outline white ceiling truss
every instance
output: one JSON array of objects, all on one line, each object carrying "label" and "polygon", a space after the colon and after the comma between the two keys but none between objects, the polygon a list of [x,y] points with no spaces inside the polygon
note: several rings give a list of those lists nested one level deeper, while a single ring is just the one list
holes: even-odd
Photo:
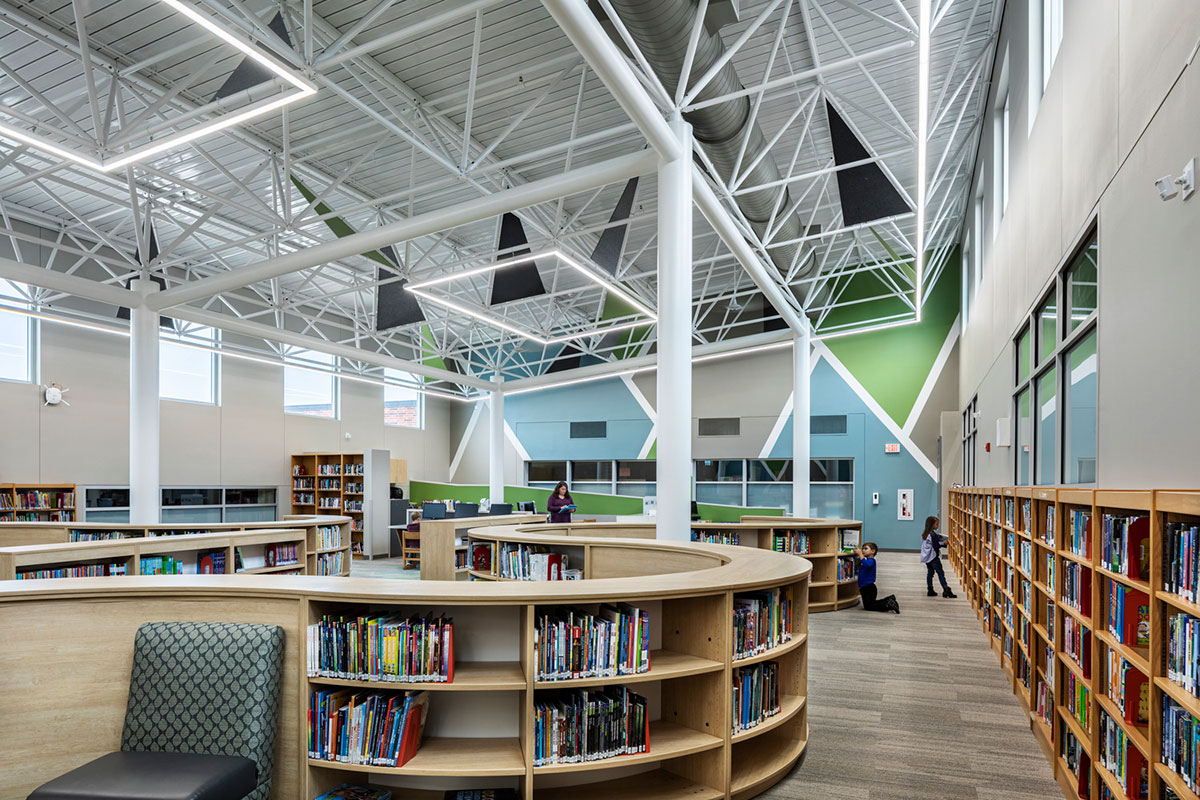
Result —
[{"label": "white ceiling truss", "polygon": [[[28,284],[27,301],[4,299],[0,307],[116,330],[115,311],[131,278],[159,278],[164,315],[222,329],[220,349],[272,361],[305,347],[339,355],[338,370],[376,378],[384,367],[415,372],[423,390],[460,398],[479,396],[498,375],[518,386],[601,371],[654,352],[657,193],[648,139],[539,0],[302,0],[0,0],[0,277]],[[725,54],[712,69],[658,76],[608,0],[593,5],[659,115],[692,114],[734,98],[749,98],[750,118],[728,180],[698,146],[697,168],[732,224],[719,232],[695,211],[693,310],[695,343],[705,351],[763,340],[785,320],[807,316],[819,336],[908,322],[942,276],[960,232],[985,106],[1002,4],[996,0],[749,0],[719,31]],[[535,262],[547,295],[488,312],[488,293],[499,270],[473,271],[523,253],[497,237],[503,211],[518,215],[531,251],[564,254]],[[865,222],[845,222],[838,173],[875,164],[910,210]],[[439,284],[457,308],[419,297],[425,320],[377,332],[375,304],[380,285],[400,281]],[[919,38],[926,29],[929,58],[923,281],[915,286]],[[615,259],[603,269],[591,261],[629,177],[638,184]],[[827,108],[834,108],[867,153],[851,163],[836,164]],[[747,220],[738,200],[767,192],[775,199],[765,225]],[[726,63],[734,68],[743,88],[713,99],[702,94]],[[280,68],[258,84],[238,72],[249,51]],[[695,0],[700,12],[689,37],[692,53],[706,12],[714,26],[721,0]],[[772,302],[745,266],[749,258],[766,268]],[[755,184],[762,160],[772,160],[779,178]],[[608,306],[618,290],[645,310]],[[750,130],[758,130],[767,147],[754,157]],[[216,29],[219,36],[179,11],[180,4]],[[601,279],[579,282],[575,263]],[[856,277],[877,277],[870,294]],[[545,0],[582,7],[584,0]]]}]

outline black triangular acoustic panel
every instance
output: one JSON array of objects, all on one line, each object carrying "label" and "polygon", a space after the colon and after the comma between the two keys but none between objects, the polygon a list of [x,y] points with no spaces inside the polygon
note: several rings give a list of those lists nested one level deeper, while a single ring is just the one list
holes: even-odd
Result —
[{"label": "black triangular acoustic panel", "polygon": [[[405,290],[408,280],[401,279],[378,285],[376,295],[376,331],[383,331],[410,324],[427,320],[415,295]],[[395,266],[399,267],[399,258],[393,246],[389,245],[379,249],[379,253]],[[379,267],[377,271],[377,281],[383,281],[398,274]]]},{"label": "black triangular acoustic panel", "polygon": [[[252,58],[245,57],[215,94],[213,100],[219,100],[265,82],[276,76]],[[269,24],[270,29],[290,46],[291,42],[281,14],[277,13]]]},{"label": "black triangular acoustic panel", "polygon": [[628,224],[612,224],[627,220],[630,216],[639,179],[635,177],[629,180],[609,220],[610,226],[604,230],[592,254],[592,261],[611,275],[615,275],[628,229]]},{"label": "black triangular acoustic panel", "polygon": [[558,356],[545,371],[547,373],[554,373],[567,371],[577,369],[581,366],[584,353],[574,346],[568,344],[563,347]]},{"label": "black triangular acoustic panel", "polygon": [[[493,281],[489,305],[496,305],[545,294],[546,291],[536,264],[532,261],[523,263],[497,270],[493,274]],[[520,247],[529,243],[520,220],[515,214],[505,213],[501,219],[499,242],[499,250],[504,251],[513,248],[513,252],[503,254],[497,260],[506,261],[520,255],[528,255],[532,251],[527,247]]]},{"label": "black triangular acoustic panel", "polygon": [[[912,210],[876,162],[840,170],[836,172],[844,225],[856,225],[905,213]],[[835,161],[838,166],[870,158],[870,154],[831,104],[827,100],[826,107]]]}]

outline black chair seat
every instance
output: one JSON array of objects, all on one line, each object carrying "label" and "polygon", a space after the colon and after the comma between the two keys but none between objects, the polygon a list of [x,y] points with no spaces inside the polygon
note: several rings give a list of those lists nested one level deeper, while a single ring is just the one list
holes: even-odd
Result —
[{"label": "black chair seat", "polygon": [[67,773],[43,785],[30,794],[28,800],[240,800],[253,791],[257,783],[257,769],[254,761],[244,757],[170,752],[124,751],[108,754]]}]

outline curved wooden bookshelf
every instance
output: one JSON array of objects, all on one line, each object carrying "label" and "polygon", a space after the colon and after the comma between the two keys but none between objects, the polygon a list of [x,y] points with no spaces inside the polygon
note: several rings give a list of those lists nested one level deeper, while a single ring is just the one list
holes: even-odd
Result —
[{"label": "curved wooden bookshelf", "polygon": [[[287,637],[273,797],[311,800],[343,782],[392,787],[405,799],[437,800],[445,790],[484,785],[515,787],[523,800],[712,800],[749,797],[778,781],[798,761],[807,741],[807,600],[811,561],[756,548],[549,533],[512,525],[488,530],[487,536],[586,550],[588,577],[573,581],[411,581],[347,577],[255,575],[184,575],[0,581],[0,638],[22,645],[0,649],[0,703],[11,712],[0,732],[0,746],[23,757],[0,764],[0,780],[20,797],[45,781],[119,745],[133,635],[140,623],[165,619],[257,622],[282,626]],[[457,658],[454,682],[410,684],[307,676],[306,627],[329,615],[348,617],[404,610],[453,616]],[[306,732],[310,692],[323,689],[361,691],[431,690],[429,721],[418,755],[396,769],[310,759]],[[656,698],[649,752],[590,762],[533,766],[533,707],[542,692],[624,684]],[[639,675],[535,682],[533,634],[540,606],[594,607],[602,602],[626,602],[649,612],[652,652],[651,671]],[[734,661],[731,611],[736,594],[779,588],[792,591],[792,640],[751,658]],[[782,711],[748,732],[732,733],[730,670],[770,660],[780,664]],[[28,703],[30,685],[55,702]],[[61,736],[61,721],[71,720],[73,734],[68,747]],[[47,630],[72,630],[71,636],[44,636]],[[125,547],[131,540],[100,544]]]}]

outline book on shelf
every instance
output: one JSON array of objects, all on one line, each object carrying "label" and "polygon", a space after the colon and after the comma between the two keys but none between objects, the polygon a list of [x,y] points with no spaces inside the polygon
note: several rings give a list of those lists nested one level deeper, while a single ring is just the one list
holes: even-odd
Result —
[{"label": "book on shelf", "polygon": [[1021,505],[1021,509],[1022,531],[1027,535],[1031,535],[1033,530],[1032,523],[1032,501],[1029,499],[1023,499]]},{"label": "book on shelf", "polygon": [[602,604],[596,614],[574,609],[539,610],[534,629],[535,680],[550,681],[627,675],[647,672],[651,669],[650,648],[650,624],[648,611],[621,603],[616,605]]},{"label": "book on shelf", "polygon": [[1090,690],[1085,683],[1078,678],[1072,670],[1066,670],[1065,703],[1068,710],[1085,731],[1091,731],[1090,701]]},{"label": "book on shelf", "polygon": [[1164,559],[1164,590],[1177,594],[1194,603],[1200,601],[1198,574],[1200,574],[1200,526],[1177,522],[1168,522],[1164,527]]},{"label": "book on shelf", "polygon": [[792,588],[788,586],[759,592],[737,594],[734,598],[733,621],[734,658],[747,658],[783,644],[792,639],[792,627],[793,607]]},{"label": "book on shelf", "polygon": [[1133,647],[1148,647],[1150,642],[1150,601],[1147,593],[1126,586],[1115,581],[1109,581],[1108,612],[1108,630],[1120,643]]},{"label": "book on shelf", "polygon": [[1099,743],[1098,762],[1115,777],[1128,798],[1146,798],[1148,794],[1148,776],[1146,759],[1138,748],[1130,743],[1128,736],[1123,728],[1105,712],[1101,711],[1099,718]]},{"label": "book on shelf", "polygon": [[1055,546],[1056,542],[1055,519],[1055,507],[1052,505],[1048,505],[1046,510],[1045,525],[1045,533],[1044,540],[1051,546]]},{"label": "book on shelf", "polygon": [[1068,548],[1073,554],[1091,559],[1091,511],[1076,509],[1071,512],[1071,527],[1067,543]]},{"label": "book on shelf", "polygon": [[526,581],[553,581],[579,579],[579,570],[570,569],[569,554],[552,551],[544,546],[504,542],[473,542],[468,545],[471,549],[473,569],[480,572],[487,572],[501,578]]},{"label": "book on shelf", "polygon": [[1145,726],[1149,724],[1150,687],[1147,677],[1116,652],[1107,650],[1107,695],[1121,709],[1124,721],[1134,726]]},{"label": "book on shelf", "polygon": [[406,764],[418,751],[428,715],[429,692],[363,693],[347,690],[319,690],[311,692],[308,719],[308,752],[309,758],[349,764],[397,768]]},{"label": "book on shelf", "polygon": [[1149,517],[1143,515],[1129,516],[1105,514],[1102,519],[1101,561],[1104,567],[1110,571],[1139,580],[1149,580],[1150,541],[1150,524]]},{"label": "book on shelf", "polygon": [[600,689],[559,690],[539,694],[534,703],[534,767],[568,763],[584,763],[622,756],[650,752],[649,729],[649,711],[647,699],[623,686]]},{"label": "book on shelf", "polygon": [[848,581],[855,578],[858,573],[858,563],[857,559],[848,559],[838,558],[836,561],[836,580],[839,582]]},{"label": "book on shelf", "polygon": [[283,566],[299,563],[299,545],[295,543],[269,543],[264,546],[265,567],[272,567]]},{"label": "book on shelf", "polygon": [[1061,598],[1064,603],[1085,616],[1091,616],[1091,589],[1092,573],[1090,568],[1073,561],[1064,561],[1062,568],[1063,585]]},{"label": "book on shelf", "polygon": [[320,796],[315,800],[392,800],[392,791],[385,789],[359,786],[350,784],[343,784]]},{"label": "book on shelf", "polygon": [[1181,686],[1194,696],[1200,697],[1200,619],[1187,614],[1179,613],[1168,617],[1167,624],[1168,642],[1166,652],[1167,679]]},{"label": "book on shelf", "polygon": [[60,567],[25,570],[16,573],[16,579],[20,580],[35,579],[50,579],[84,577],[98,577],[121,576],[128,574],[127,562],[118,562],[77,565]]},{"label": "book on shelf", "polygon": [[142,556],[139,561],[140,575],[183,574],[183,562],[169,555],[154,555],[152,556]]},{"label": "book on shelf", "polygon": [[327,616],[307,627],[307,675],[313,677],[376,681],[452,683],[454,678],[454,652],[453,619],[445,616],[407,616],[392,614],[384,616],[363,616],[352,618]]},{"label": "book on shelf", "polygon": [[691,541],[709,544],[736,545],[740,545],[741,541],[740,533],[735,531],[721,531],[693,530],[691,533]]},{"label": "book on shelf", "polygon": [[68,532],[68,542],[80,542],[118,540],[124,538],[123,532],[119,531],[103,531],[83,530],[73,529]]},{"label": "book on shelf", "polygon": [[767,661],[749,666],[734,668],[732,674],[732,733],[751,729],[780,712],[779,663],[772,661]]},{"label": "book on shelf", "polygon": [[808,555],[811,551],[809,532],[801,530],[774,530],[772,536],[772,551],[800,555]]},{"label": "book on shelf", "polygon": [[1039,679],[1036,684],[1035,693],[1033,700],[1033,709],[1031,713],[1034,718],[1047,725],[1051,725],[1054,702],[1053,686],[1046,681]]},{"label": "book on shelf", "polygon": [[1162,701],[1162,713],[1161,744],[1162,762],[1172,771],[1181,778],[1187,787],[1195,793],[1200,786],[1197,779],[1200,750],[1200,722],[1187,711],[1176,703],[1170,696],[1164,695]]},{"label": "book on shelf", "polygon": [[443,796],[443,800],[519,800],[516,790],[509,788],[497,788],[495,789],[481,789],[447,790]]},{"label": "book on shelf", "polygon": [[1061,725],[1062,732],[1060,752],[1074,780],[1076,792],[1082,800],[1090,797],[1091,775],[1090,759],[1082,744],[1064,721]]},{"label": "book on shelf", "polygon": [[200,574],[225,574],[226,560],[226,554],[223,549],[199,554],[197,564],[197,572]]},{"label": "book on shelf", "polygon": [[320,576],[341,575],[344,570],[344,552],[339,551],[335,552],[316,554],[316,575]]},{"label": "book on shelf", "polygon": [[337,525],[330,525],[328,526],[318,526],[316,533],[316,549],[321,550],[333,549],[341,547],[341,527]]}]

